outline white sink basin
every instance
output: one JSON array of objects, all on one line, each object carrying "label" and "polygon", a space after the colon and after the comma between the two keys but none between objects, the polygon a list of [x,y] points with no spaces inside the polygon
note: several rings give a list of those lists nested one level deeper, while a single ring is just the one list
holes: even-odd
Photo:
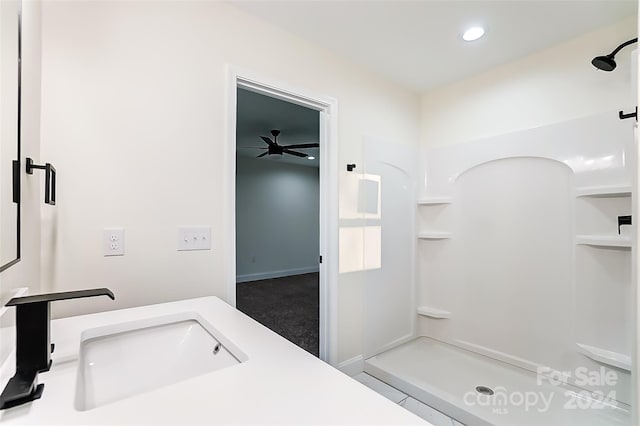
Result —
[{"label": "white sink basin", "polygon": [[247,356],[243,353],[196,313],[184,313],[84,330],[81,339],[75,402],[76,409],[84,411],[109,403],[193,377],[236,365],[247,360]]}]

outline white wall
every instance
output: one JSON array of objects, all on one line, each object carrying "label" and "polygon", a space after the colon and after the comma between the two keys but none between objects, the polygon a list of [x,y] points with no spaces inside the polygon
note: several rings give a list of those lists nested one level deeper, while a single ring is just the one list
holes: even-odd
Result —
[{"label": "white wall", "polygon": [[[102,286],[113,288],[117,301],[102,300],[70,301],[54,305],[56,317],[207,295],[225,296],[228,276],[224,237],[230,220],[222,204],[229,188],[225,182],[225,162],[226,64],[231,64],[339,101],[338,134],[340,170],[349,162],[360,163],[362,138],[369,134],[415,148],[418,135],[419,99],[415,94],[392,84],[339,57],[246,14],[223,2],[157,2],[48,2],[43,5],[42,155],[58,169],[58,203],[54,209],[44,209],[44,222],[54,224],[55,233],[43,235],[43,287],[47,292]],[[361,354],[362,278],[355,273],[339,277],[339,361]],[[176,235],[178,225],[212,225],[212,251],[176,252]],[[124,257],[102,257],[102,228],[115,226],[125,227],[126,253]],[[346,171],[340,175],[341,189],[346,178]]]},{"label": "white wall", "polygon": [[636,46],[627,47],[616,56],[618,66],[614,72],[599,71],[589,63],[593,57],[610,53],[617,45],[637,35],[637,25],[635,15],[619,23],[579,37],[511,63],[500,66],[477,76],[423,94],[421,100],[421,147],[428,147],[463,142],[582,117],[619,108],[635,106],[635,95],[631,90],[631,52]]},{"label": "white wall", "polygon": [[237,158],[236,189],[236,271],[238,282],[286,276],[318,271],[319,247],[319,168],[283,163],[275,160],[244,157]]},{"label": "white wall", "polygon": [[[40,288],[40,242],[41,226],[40,209],[43,203],[41,188],[44,178],[40,173],[30,177],[24,173],[26,157],[31,157],[38,163],[40,158],[40,97],[41,33],[40,29],[41,7],[40,2],[26,1],[22,3],[22,100],[21,159],[22,163],[21,192],[21,261],[0,274],[0,300],[4,301],[14,293],[14,288],[27,287],[31,293],[37,293]],[[15,342],[11,331],[4,328],[0,332],[0,364],[3,362]],[[10,309],[2,319],[2,325],[11,324],[16,312]]]}]

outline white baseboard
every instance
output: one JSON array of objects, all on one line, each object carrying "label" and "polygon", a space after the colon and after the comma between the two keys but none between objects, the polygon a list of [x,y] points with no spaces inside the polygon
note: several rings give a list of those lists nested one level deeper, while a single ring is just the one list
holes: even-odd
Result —
[{"label": "white baseboard", "polygon": [[266,272],[249,274],[241,275],[236,275],[236,283],[240,283],[260,280],[290,276],[303,274],[310,273],[319,272],[319,266],[315,265],[310,267],[298,268],[283,270]]},{"label": "white baseboard", "polygon": [[357,356],[339,363],[337,367],[340,371],[349,376],[354,376],[363,372],[364,370],[364,359],[362,355]]}]

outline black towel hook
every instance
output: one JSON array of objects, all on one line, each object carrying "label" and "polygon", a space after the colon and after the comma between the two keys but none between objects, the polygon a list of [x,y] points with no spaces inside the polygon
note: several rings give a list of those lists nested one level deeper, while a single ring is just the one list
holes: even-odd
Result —
[{"label": "black towel hook", "polygon": [[621,110],[620,112],[619,110],[619,119],[621,120],[631,118],[635,118],[637,122],[637,107],[636,105],[635,112],[631,113],[625,113]]}]

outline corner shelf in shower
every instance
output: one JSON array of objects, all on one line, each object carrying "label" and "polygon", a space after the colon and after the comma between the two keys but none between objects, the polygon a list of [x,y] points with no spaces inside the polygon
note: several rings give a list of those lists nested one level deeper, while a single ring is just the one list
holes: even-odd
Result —
[{"label": "corner shelf in shower", "polygon": [[430,231],[426,232],[422,232],[418,233],[418,237],[419,239],[428,240],[437,240],[450,239],[452,236],[452,234],[448,232],[433,231]]},{"label": "corner shelf in shower", "polygon": [[632,191],[632,187],[629,185],[601,185],[597,186],[590,186],[580,187],[576,188],[576,197],[610,198],[617,197],[627,197],[631,196]]},{"label": "corner shelf in shower", "polygon": [[631,237],[626,237],[603,235],[576,235],[576,244],[581,245],[587,245],[599,247],[610,247],[631,248]]},{"label": "corner shelf in shower", "polygon": [[434,205],[451,204],[454,200],[450,197],[429,197],[422,199],[418,200],[417,204],[420,206],[430,205]]},{"label": "corner shelf in shower", "polygon": [[626,355],[600,348],[584,344],[576,343],[582,353],[589,358],[597,362],[622,369],[627,371],[631,371],[631,357]]},{"label": "corner shelf in shower", "polygon": [[436,319],[447,319],[451,317],[451,312],[444,310],[426,306],[422,306],[417,308],[418,315]]}]

